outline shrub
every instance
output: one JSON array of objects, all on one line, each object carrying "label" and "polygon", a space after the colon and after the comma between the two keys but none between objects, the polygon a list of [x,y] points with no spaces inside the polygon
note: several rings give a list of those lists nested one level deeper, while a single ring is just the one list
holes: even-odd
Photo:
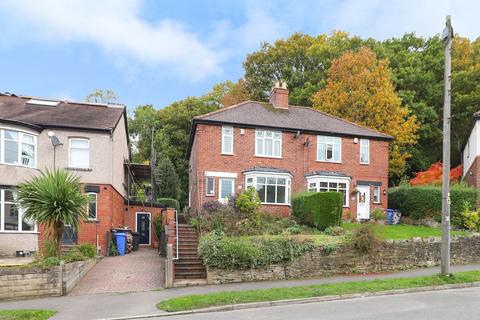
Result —
[{"label": "shrub", "polygon": [[261,206],[261,202],[258,193],[255,188],[251,187],[245,190],[236,198],[235,203],[235,207],[242,213],[246,215],[256,224],[258,223],[258,210]]},{"label": "shrub", "polygon": [[201,212],[204,214],[207,213],[213,213],[219,211],[225,210],[228,206],[218,201],[209,201],[203,204]]},{"label": "shrub", "polygon": [[92,259],[96,257],[96,246],[90,243],[85,243],[87,244],[81,244],[77,246],[78,251],[84,256],[87,258],[91,258]]},{"label": "shrub", "polygon": [[[390,208],[399,210],[404,216],[417,220],[425,218],[433,218],[437,221],[441,221],[441,186],[401,186],[390,189],[388,199]],[[467,202],[471,209],[475,208],[477,197],[477,192],[476,188],[467,186],[460,183],[452,185],[451,192],[451,220],[454,225],[458,227],[462,227],[461,214],[465,202]]]},{"label": "shrub", "polygon": [[46,257],[41,259],[37,262],[35,263],[41,267],[57,266],[60,265],[61,260],[59,257],[51,256],[50,257]]},{"label": "shrub", "polygon": [[208,267],[224,269],[243,269],[274,264],[286,263],[290,262],[294,258],[312,250],[315,247],[312,241],[282,238],[263,238],[225,237],[212,234],[200,238],[199,253]]},{"label": "shrub", "polygon": [[73,247],[75,248],[72,248],[62,257],[65,262],[68,263],[78,261],[83,261],[87,259],[77,247]]},{"label": "shrub", "polygon": [[337,226],[341,225],[342,212],[343,206],[343,197],[341,193],[335,192],[318,192],[316,193],[304,193],[295,195],[292,199],[292,213],[301,223],[313,226],[321,230],[323,230],[331,226]]},{"label": "shrub", "polygon": [[352,246],[357,250],[362,253],[370,253],[374,251],[381,243],[381,242],[374,233],[372,227],[368,225],[363,225],[353,231],[352,236]]},{"label": "shrub", "polygon": [[470,209],[470,206],[468,202],[465,202],[461,214],[462,226],[467,229],[470,230],[475,231],[479,231],[480,229],[480,217],[478,211],[474,211]]},{"label": "shrub", "polygon": [[53,240],[46,240],[44,243],[44,247],[43,256],[46,257],[58,257],[57,245],[55,241]]},{"label": "shrub", "polygon": [[168,208],[175,208],[178,212],[180,209],[179,201],[175,199],[171,198],[157,198],[156,201],[157,204],[166,206]]},{"label": "shrub", "polygon": [[373,210],[372,211],[370,217],[375,221],[382,221],[386,220],[386,213],[382,210],[377,208]]},{"label": "shrub", "polygon": [[158,236],[156,237],[160,237],[161,233],[163,229],[162,221],[162,217],[160,213],[159,215],[156,215],[153,220],[153,225],[155,229],[155,234]]},{"label": "shrub", "polygon": [[294,225],[290,227],[286,230],[291,234],[293,235],[297,235],[301,233],[303,229],[302,230],[301,226],[297,225]]},{"label": "shrub", "polygon": [[345,234],[346,232],[346,230],[341,227],[337,226],[333,226],[335,227],[329,227],[325,229],[324,233],[331,236],[340,236]]}]

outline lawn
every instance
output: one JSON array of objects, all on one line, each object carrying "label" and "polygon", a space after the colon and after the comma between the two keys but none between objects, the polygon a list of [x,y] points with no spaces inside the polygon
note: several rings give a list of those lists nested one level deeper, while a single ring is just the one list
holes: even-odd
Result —
[{"label": "lawn", "polygon": [[460,272],[450,277],[438,276],[440,275],[409,278],[405,278],[351,282],[294,287],[241,291],[222,292],[178,297],[163,301],[157,304],[158,309],[170,312],[203,308],[217,306],[245,303],[316,297],[347,294],[384,291],[389,290],[420,287],[436,286],[446,284],[467,283],[480,281],[480,271],[469,271],[467,272]]},{"label": "lawn", "polygon": [[0,310],[0,320],[46,320],[53,316],[57,312],[48,310]]},{"label": "lawn", "polygon": [[[437,237],[441,236],[441,228],[434,228],[423,226],[406,225],[402,224],[396,225],[377,225],[373,224],[372,227],[377,236],[381,239],[386,240],[390,239],[393,240],[399,240],[408,239],[416,237],[426,238],[434,236]],[[363,225],[362,224],[352,223],[346,223],[341,226],[346,230],[351,231]],[[464,231],[451,231],[452,235],[463,235],[468,233]]]}]

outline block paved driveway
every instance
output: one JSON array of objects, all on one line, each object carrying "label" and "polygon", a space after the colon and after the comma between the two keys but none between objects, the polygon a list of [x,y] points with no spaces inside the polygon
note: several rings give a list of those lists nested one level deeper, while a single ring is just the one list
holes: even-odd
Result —
[{"label": "block paved driveway", "polygon": [[87,274],[72,291],[69,295],[82,295],[102,293],[145,291],[159,289],[165,287],[164,272],[165,263],[163,258],[158,255],[158,251],[150,248],[141,248],[137,251],[124,256],[108,257],[102,258]]}]

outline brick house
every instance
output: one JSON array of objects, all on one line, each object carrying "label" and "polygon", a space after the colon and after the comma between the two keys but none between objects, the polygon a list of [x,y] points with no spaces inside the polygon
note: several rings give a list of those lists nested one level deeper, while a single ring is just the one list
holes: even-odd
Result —
[{"label": "brick house", "polygon": [[218,201],[225,202],[229,197],[251,186],[256,187],[265,210],[277,215],[286,216],[291,212],[291,194],[303,191],[317,192],[328,191],[336,191],[344,194],[344,212],[349,211],[359,219],[368,219],[373,208],[387,209],[388,169],[388,146],[393,137],[307,107],[292,106],[288,105],[288,88],[277,84],[272,90],[269,103],[248,101],[194,118],[187,155],[189,162],[189,202],[192,215],[196,215],[207,201]]},{"label": "brick house", "polygon": [[23,219],[21,210],[15,206],[15,185],[37,174],[40,169],[64,168],[79,176],[85,192],[89,195],[90,202],[87,208],[89,219],[82,222],[77,235],[67,228],[64,237],[64,245],[72,245],[78,243],[93,243],[105,255],[107,242],[107,233],[112,227],[129,226],[132,230],[141,232],[141,244],[151,245],[156,238],[152,235],[151,222],[152,215],[158,214],[163,208],[154,204],[146,206],[134,201],[128,196],[129,186],[135,178],[142,178],[142,174],[148,176],[149,166],[131,164],[127,127],[126,108],[120,105],[93,104],[41,99],[9,94],[0,94],[0,255],[14,255],[17,250],[36,251],[40,248],[45,235],[43,228],[34,222]]},{"label": "brick house", "polygon": [[464,143],[462,151],[462,177],[468,185],[480,188],[480,112],[476,112],[473,117],[473,121],[468,135]]}]

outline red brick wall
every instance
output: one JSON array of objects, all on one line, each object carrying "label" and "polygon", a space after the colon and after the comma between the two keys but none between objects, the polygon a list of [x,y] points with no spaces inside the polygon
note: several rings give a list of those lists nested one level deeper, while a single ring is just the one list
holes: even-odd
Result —
[{"label": "red brick wall", "polygon": [[[479,165],[480,157],[477,156],[470,167],[467,171],[466,175],[464,177],[465,182],[469,185],[478,188],[480,187],[480,174]],[[477,201],[477,207],[480,207],[480,198],[478,198]]]},{"label": "red brick wall", "polygon": [[[156,216],[162,215],[162,211],[166,210],[162,208],[151,207],[147,206],[140,206],[132,205],[125,208],[128,208],[128,212],[126,216],[125,223],[132,231],[136,231],[136,212],[151,212],[151,221],[153,222]],[[152,247],[154,246],[154,242],[160,242],[155,233],[155,229],[152,222],[150,226],[151,241],[150,242]]]},{"label": "red brick wall", "polygon": [[[388,141],[370,140],[370,165],[363,165],[359,163],[360,143],[355,144],[352,137],[342,137],[342,163],[328,163],[316,161],[317,141],[316,135],[302,134],[296,140],[293,132],[282,132],[282,159],[255,157],[255,128],[244,128],[244,135],[240,134],[240,127],[234,127],[234,155],[221,155],[221,126],[215,125],[198,124],[190,160],[190,185],[192,200],[192,214],[196,213],[204,202],[218,199],[218,178],[215,179],[215,194],[212,198],[205,195],[205,171],[217,171],[237,173],[238,177],[235,182],[236,191],[240,192],[244,188],[245,178],[242,171],[255,166],[275,167],[288,170],[293,174],[292,183],[292,193],[306,190],[306,181],[305,174],[316,170],[333,171],[343,172],[352,178],[350,186],[349,210],[356,214],[356,195],[352,194],[358,180],[381,182],[381,204],[373,204],[373,187],[371,187],[371,210],[377,207],[386,209],[387,203],[387,195],[383,195],[383,191],[388,188]],[[264,206],[268,211],[282,216],[288,214],[290,206]],[[311,144],[306,148],[303,143],[309,138]]]}]

